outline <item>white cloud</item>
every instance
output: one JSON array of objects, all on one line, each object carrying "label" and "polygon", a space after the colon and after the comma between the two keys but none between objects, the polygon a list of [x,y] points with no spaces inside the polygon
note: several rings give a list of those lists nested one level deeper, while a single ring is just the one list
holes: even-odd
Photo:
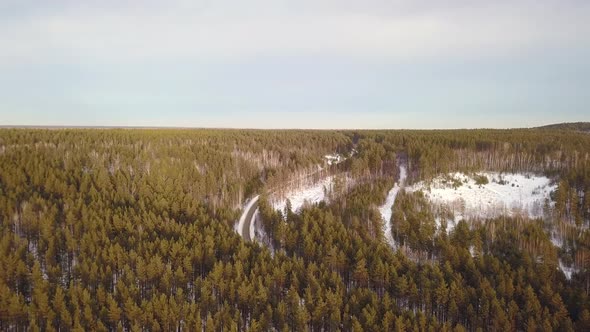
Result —
[{"label": "white cloud", "polygon": [[4,63],[25,62],[112,62],[146,60],[170,60],[185,58],[206,61],[222,58],[238,59],[246,57],[316,55],[370,58],[405,59],[414,57],[503,55],[517,52],[579,47],[588,47],[590,7],[577,2],[562,6],[556,2],[498,2],[486,5],[464,5],[460,2],[432,7],[423,3],[373,1],[362,6],[359,2],[307,1],[278,6],[276,1],[259,1],[252,2],[202,2],[195,6],[186,1],[166,2],[166,6],[157,4],[145,5],[140,8],[127,3],[99,8],[86,6],[62,6],[58,9],[47,9],[15,18],[6,17],[0,21],[0,46]]}]

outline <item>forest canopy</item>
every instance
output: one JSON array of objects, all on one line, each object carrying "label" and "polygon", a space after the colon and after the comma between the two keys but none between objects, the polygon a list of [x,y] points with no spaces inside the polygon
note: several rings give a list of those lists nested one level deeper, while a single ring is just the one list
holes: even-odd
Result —
[{"label": "forest canopy", "polygon": [[[423,330],[590,330],[590,136],[582,132],[548,129],[505,130],[369,131],[154,129],[0,129],[0,330],[86,331],[237,330],[389,331]],[[437,215],[422,193],[401,191],[392,209],[392,220],[383,220],[377,211],[396,180],[401,160],[408,165],[408,181],[415,182],[451,172],[527,172],[549,176],[556,185],[545,218],[533,219],[517,216],[461,221],[451,231],[437,227]],[[309,205],[298,211],[275,211],[264,195],[286,186],[299,176],[313,173],[321,165],[330,174],[346,174],[355,185],[341,188],[329,201]],[[233,228],[247,199],[261,193],[260,213],[266,241],[243,241]],[[384,222],[392,224],[392,235],[400,247],[391,249],[382,232]],[[348,156],[343,163],[327,166],[324,155],[337,153]],[[576,271],[568,278],[559,266],[569,265]]]}]

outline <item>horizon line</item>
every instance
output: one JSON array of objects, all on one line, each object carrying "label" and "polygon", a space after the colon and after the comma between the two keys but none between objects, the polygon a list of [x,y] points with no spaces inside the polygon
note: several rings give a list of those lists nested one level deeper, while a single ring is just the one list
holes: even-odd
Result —
[{"label": "horizon line", "polygon": [[97,125],[93,126],[87,125],[0,125],[0,129],[46,129],[50,130],[65,129],[135,129],[139,130],[143,129],[164,130],[168,129],[203,130],[252,130],[271,131],[275,130],[284,131],[303,131],[307,130],[314,131],[391,131],[414,130],[465,130],[503,130],[526,129],[535,129],[550,125],[561,124],[572,124],[585,123],[584,122],[561,122],[531,127],[470,127],[448,128],[302,128],[283,128],[279,127],[273,128],[247,127],[209,127],[205,126],[201,127],[195,126],[143,126],[107,125]]}]

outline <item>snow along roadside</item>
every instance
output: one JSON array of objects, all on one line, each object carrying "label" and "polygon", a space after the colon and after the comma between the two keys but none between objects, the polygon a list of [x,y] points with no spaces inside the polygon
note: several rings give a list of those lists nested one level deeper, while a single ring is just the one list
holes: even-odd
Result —
[{"label": "snow along roadside", "polygon": [[249,229],[250,240],[253,241],[256,239],[256,220],[259,213],[259,208],[257,207],[252,216]]}]

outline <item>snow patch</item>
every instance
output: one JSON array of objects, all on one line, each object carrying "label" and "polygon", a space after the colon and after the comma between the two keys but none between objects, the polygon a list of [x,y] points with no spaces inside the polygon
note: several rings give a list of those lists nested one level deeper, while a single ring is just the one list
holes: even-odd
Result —
[{"label": "snow patch", "polygon": [[[446,223],[446,230],[447,234],[453,231],[453,230],[460,221],[463,220],[463,216],[461,214],[457,214],[452,218],[444,218],[444,220]],[[437,216],[436,215],[435,219],[435,223],[437,227],[438,231],[442,229],[442,225],[443,217]]]},{"label": "snow patch", "polygon": [[556,236],[558,235],[554,232],[553,231],[550,237],[550,240],[554,246],[558,247],[559,248],[563,248],[564,244],[562,237]]},{"label": "snow patch", "polygon": [[338,164],[345,160],[346,159],[339,154],[327,154],[329,155],[325,155],[324,158],[325,159],[327,164],[329,165],[333,165]]},{"label": "snow patch", "polygon": [[567,280],[571,280],[573,274],[578,272],[578,270],[577,269],[573,267],[569,267],[564,264],[563,263],[560,259],[559,261],[559,268],[564,274]]},{"label": "snow patch", "polygon": [[476,253],[475,248],[472,244],[468,249],[470,254],[472,258],[476,256]]}]

